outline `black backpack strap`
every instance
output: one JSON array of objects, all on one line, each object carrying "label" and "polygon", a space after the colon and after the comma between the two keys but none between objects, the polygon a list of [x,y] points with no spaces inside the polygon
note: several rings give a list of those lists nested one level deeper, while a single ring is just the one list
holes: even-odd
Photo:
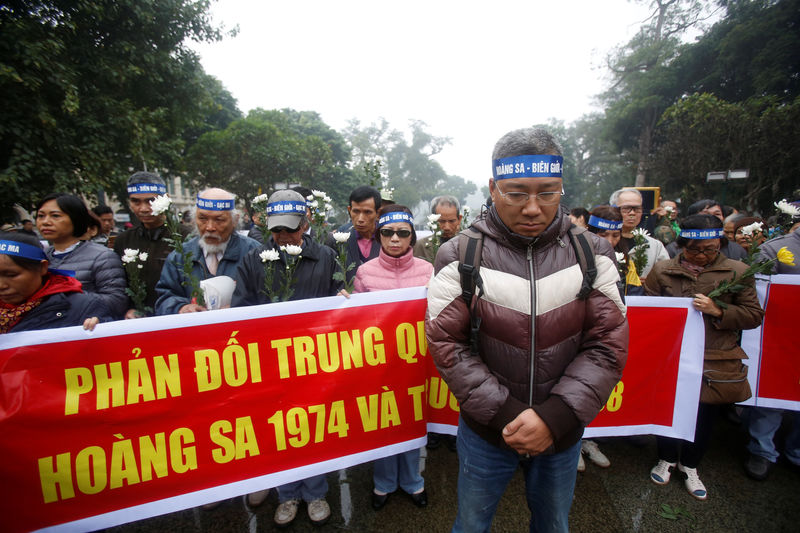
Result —
[{"label": "black backpack strap", "polygon": [[580,230],[576,226],[572,225],[569,231],[570,240],[578,260],[583,276],[581,288],[577,296],[580,299],[587,299],[592,290],[594,282],[597,276],[597,270],[594,256],[594,252],[585,234],[585,230]]},{"label": "black backpack strap", "polygon": [[[479,269],[482,255],[483,234],[470,228],[468,228],[459,233],[459,269],[463,298],[470,311],[470,350],[472,355],[478,355],[478,335],[481,323],[481,319],[476,310],[476,303],[483,293],[483,284]],[[473,300],[476,287],[478,288],[478,297]]]}]

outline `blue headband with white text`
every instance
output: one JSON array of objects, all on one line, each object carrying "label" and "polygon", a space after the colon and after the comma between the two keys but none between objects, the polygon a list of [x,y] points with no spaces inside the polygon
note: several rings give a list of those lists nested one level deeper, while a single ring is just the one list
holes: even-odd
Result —
[{"label": "blue headband with white text", "polygon": [[387,224],[398,222],[404,222],[409,224],[413,227],[413,217],[409,214],[405,212],[397,211],[386,213],[379,218],[377,226],[379,228]]},{"label": "blue headband with white text", "polygon": [[148,183],[135,183],[127,186],[127,194],[144,194],[155,193],[161,195],[166,194],[167,190],[166,185],[162,184]]},{"label": "blue headband with white text", "polygon": [[305,214],[307,207],[305,201],[280,201],[269,203],[267,206],[266,211],[268,215],[289,214]]},{"label": "blue headband with white text", "polygon": [[680,229],[680,237],[693,240],[702,240],[720,238],[724,235],[724,230],[721,228],[714,228],[710,229]]},{"label": "blue headband with white text", "polygon": [[[47,260],[47,256],[41,248],[24,243],[14,241],[0,240],[0,254],[14,256],[35,261]],[[64,270],[52,268],[48,268],[48,271],[57,274],[74,277],[76,272],[69,270]]]},{"label": "blue headband with white text", "polygon": [[493,172],[493,176],[495,180],[514,178],[545,178],[549,177],[562,178],[563,157],[552,155],[522,155],[493,160],[492,168]]},{"label": "blue headband with white text", "polygon": [[196,202],[196,206],[201,209],[217,211],[230,211],[234,209],[235,200],[231,199],[207,199],[201,198],[198,194]]},{"label": "blue headband with white text", "polygon": [[589,219],[588,224],[593,227],[605,230],[620,230],[622,227],[622,221],[612,221],[595,216],[591,215]]}]

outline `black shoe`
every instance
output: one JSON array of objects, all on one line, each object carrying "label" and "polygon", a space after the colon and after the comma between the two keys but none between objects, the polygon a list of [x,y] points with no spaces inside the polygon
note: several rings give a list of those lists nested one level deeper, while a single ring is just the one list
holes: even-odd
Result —
[{"label": "black shoe", "polygon": [[748,476],[755,480],[762,481],[766,479],[770,470],[772,467],[772,463],[766,458],[753,454],[751,454],[745,465],[745,470]]},{"label": "black shoe", "polygon": [[445,435],[444,440],[445,438],[445,443],[448,449],[452,452],[456,452],[457,450],[457,440],[456,436],[449,435]]},{"label": "black shoe", "polygon": [[378,494],[373,491],[371,500],[372,508],[377,511],[383,508],[389,499],[390,493],[385,494],[381,495]]},{"label": "black shoe", "polygon": [[413,503],[418,507],[422,508],[428,506],[428,500],[426,491],[423,488],[423,491],[419,493],[409,495]]},{"label": "black shoe", "polygon": [[427,441],[426,448],[432,450],[439,448],[441,444],[442,435],[435,433],[428,433],[427,437]]}]

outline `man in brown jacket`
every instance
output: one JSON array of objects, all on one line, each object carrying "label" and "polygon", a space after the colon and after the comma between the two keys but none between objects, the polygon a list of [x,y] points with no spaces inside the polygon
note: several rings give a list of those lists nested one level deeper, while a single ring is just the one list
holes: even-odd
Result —
[{"label": "man in brown jacket", "polygon": [[[459,264],[459,236],[449,240],[439,251],[429,292],[426,325],[429,346],[440,373],[460,402],[458,512],[453,531],[489,531],[498,502],[511,478],[520,465],[524,473],[532,531],[567,531],[583,428],[596,416],[621,376],[627,354],[628,332],[625,309],[617,288],[618,275],[611,245],[589,233],[584,233],[593,249],[597,273],[587,298],[578,297],[585,276],[571,242],[569,212],[559,204],[562,193],[562,151],[550,134],[537,128],[513,131],[499,140],[493,154],[493,178],[488,182],[493,204],[471,227],[484,235],[480,267],[481,286],[468,306],[463,298]],[[470,313],[481,317],[476,354],[470,350]]]}]

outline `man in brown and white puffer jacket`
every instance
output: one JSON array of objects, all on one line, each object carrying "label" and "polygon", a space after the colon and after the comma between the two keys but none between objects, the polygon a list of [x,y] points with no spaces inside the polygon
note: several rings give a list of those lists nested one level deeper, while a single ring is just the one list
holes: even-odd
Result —
[{"label": "man in brown and white puffer jacket", "polygon": [[[516,468],[523,467],[532,531],[567,531],[583,428],[598,414],[621,375],[627,357],[628,331],[624,305],[617,288],[618,275],[613,251],[606,241],[586,232],[597,270],[588,298],[578,298],[585,275],[571,241],[569,212],[561,206],[563,160],[560,147],[550,134],[537,128],[512,131],[499,140],[493,152],[493,177],[489,182],[492,205],[471,227],[484,235],[480,267],[483,290],[476,290],[471,311],[464,301],[459,267],[459,237],[453,238],[440,248],[435,265],[435,276],[429,287],[426,329],[430,350],[440,374],[460,402],[458,512],[453,531],[488,531],[499,501]],[[477,354],[470,351],[470,313],[481,317]]]}]

